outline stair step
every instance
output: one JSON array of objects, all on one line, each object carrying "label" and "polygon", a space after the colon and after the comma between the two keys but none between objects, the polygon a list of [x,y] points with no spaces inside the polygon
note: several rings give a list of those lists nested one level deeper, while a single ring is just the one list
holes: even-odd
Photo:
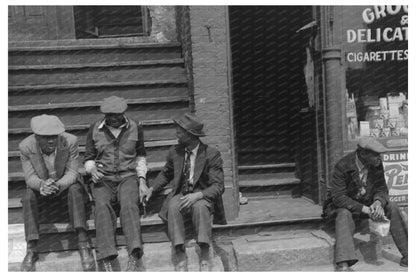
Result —
[{"label": "stair step", "polygon": [[295,173],[293,172],[283,173],[279,173],[257,174],[247,174],[239,175],[239,187],[256,187],[273,186],[288,185],[292,185],[300,184],[301,180],[295,177]]},{"label": "stair step", "polygon": [[[79,102],[50,104],[32,105],[10,106],[8,108],[9,112],[33,111],[44,110],[61,109],[78,108],[93,107],[97,107],[101,106],[102,101],[95,101],[93,102]],[[179,96],[177,97],[163,97],[143,99],[131,99],[127,100],[128,105],[149,104],[174,103],[177,102],[188,102],[190,98],[186,97]]]},{"label": "stair step", "polygon": [[[160,120],[152,120],[142,121],[137,125],[148,126],[171,125],[174,124],[174,121],[170,119],[164,119]],[[73,125],[65,126],[66,131],[74,131],[87,130],[89,129],[91,125],[89,124],[81,124],[79,125]],[[32,129],[30,128],[9,128],[8,133],[11,134],[29,134],[33,133]]]},{"label": "stair step", "polygon": [[[170,242],[163,242],[161,243],[148,243],[143,245],[144,255],[142,259],[146,271],[151,272],[159,272],[174,271],[174,265],[172,257],[172,248]],[[65,251],[63,252],[54,252],[45,254],[41,254],[38,262],[36,262],[36,271],[57,271],[61,272],[70,271],[82,271],[79,253],[76,251]],[[195,241],[192,241],[186,244],[186,250],[188,257],[188,267],[189,271],[199,271],[199,256]],[[20,271],[20,264],[23,259],[25,246],[24,245],[20,248],[24,248],[21,255],[17,250],[14,251],[9,249],[11,256],[11,258],[9,253],[9,263],[8,267],[9,271]],[[211,249],[210,258],[210,266],[213,271],[225,271],[220,257]],[[118,247],[118,259],[121,271],[124,271],[127,267],[128,256],[126,247]]]},{"label": "stair step", "polygon": [[38,65],[61,64],[69,64],[96,63],[101,61],[112,62],[126,62],[133,61],[156,60],[177,59],[181,58],[181,48],[179,44],[137,44],[133,43],[119,44],[114,42],[107,45],[103,43],[100,45],[66,45],[44,46],[20,47],[13,47],[9,48],[9,66],[20,65]]},{"label": "stair step", "polygon": [[107,67],[89,66],[81,68],[75,68],[66,67],[58,69],[28,70],[9,71],[8,85],[13,86],[38,85],[63,84],[79,84],[97,82],[127,82],[133,80],[153,80],[182,78],[185,74],[185,71],[183,63],[165,63],[167,64],[151,65],[130,65]]},{"label": "stair step", "polygon": [[264,164],[246,165],[240,165],[237,167],[239,171],[240,170],[248,170],[267,169],[273,169],[280,168],[295,167],[296,164],[294,163],[281,163],[277,164]]},{"label": "stair step", "polygon": [[73,64],[62,64],[40,65],[30,65],[10,66],[8,67],[9,73],[12,71],[17,71],[40,70],[48,70],[71,69],[96,68],[120,67],[143,66],[166,65],[180,65],[184,63],[183,59],[169,59],[165,60],[154,60],[126,62],[113,62],[93,63],[87,64],[89,63]]}]

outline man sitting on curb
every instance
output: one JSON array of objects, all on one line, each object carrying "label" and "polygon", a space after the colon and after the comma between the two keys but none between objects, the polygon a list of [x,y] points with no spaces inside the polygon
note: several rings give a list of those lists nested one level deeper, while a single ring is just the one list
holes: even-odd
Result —
[{"label": "man sitting on curb", "polygon": [[22,199],[25,234],[27,245],[27,253],[21,265],[21,271],[35,271],[35,263],[38,259],[39,217],[40,212],[47,213],[53,213],[58,206],[67,206],[71,223],[73,227],[77,232],[82,265],[84,271],[91,271],[95,269],[95,263],[88,241],[85,208],[86,193],[82,184],[82,180],[78,170],[79,165],[78,158],[78,144],[76,136],[66,133],[63,123],[54,115],[42,115],[32,118],[31,123],[33,134],[23,140],[19,146],[23,170],[27,187],[25,194]]},{"label": "man sitting on curb", "polygon": [[332,215],[336,215],[335,226],[336,246],[335,244],[335,260],[338,271],[352,271],[350,267],[356,263],[358,259],[355,253],[353,238],[356,222],[364,218],[370,218],[376,221],[382,219],[386,216],[390,221],[390,231],[394,241],[402,256],[400,265],[406,267],[408,263],[408,233],[406,224],[404,221],[399,208],[393,203],[389,201],[388,194],[388,190],[385,179],[382,161],[380,154],[388,150],[379,142],[373,138],[360,138],[356,151],[345,156],[336,164],[328,191],[329,197],[324,206],[324,213],[328,218]]},{"label": "man sitting on curb", "polygon": [[188,113],[179,118],[175,119],[178,145],[171,148],[168,153],[166,164],[146,194],[146,201],[155,193],[162,189],[172,181],[173,185],[173,190],[166,198],[159,215],[168,225],[168,233],[174,249],[176,261],[175,266],[175,271],[188,271],[185,244],[185,230],[193,225],[196,235],[196,240],[201,250],[200,271],[210,271],[209,260],[209,252],[211,233],[211,214],[214,214],[214,224],[226,224],[225,220],[222,197],[224,190],[224,178],[221,155],[219,151],[202,143],[199,138],[205,135],[203,131],[203,125],[196,116]]}]

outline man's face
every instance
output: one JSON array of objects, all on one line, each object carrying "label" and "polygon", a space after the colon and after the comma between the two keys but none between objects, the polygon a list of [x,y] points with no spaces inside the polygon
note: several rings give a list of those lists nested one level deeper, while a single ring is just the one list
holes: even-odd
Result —
[{"label": "man's face", "polygon": [[108,113],[109,114],[105,114],[106,124],[114,128],[117,128],[121,126],[124,122],[124,114]]},{"label": "man's face", "polygon": [[379,166],[382,162],[381,154],[370,150],[368,150],[363,152],[362,156],[365,162],[366,163],[371,166],[375,167]]},{"label": "man's face", "polygon": [[36,139],[38,142],[42,152],[48,155],[54,152],[55,150],[56,149],[58,136],[56,135],[45,136],[43,135],[36,135]]},{"label": "man's face", "polygon": [[192,138],[190,134],[185,130],[181,127],[180,126],[176,126],[176,134],[178,141],[178,143],[186,147],[186,146],[190,145],[190,143],[192,140]]}]

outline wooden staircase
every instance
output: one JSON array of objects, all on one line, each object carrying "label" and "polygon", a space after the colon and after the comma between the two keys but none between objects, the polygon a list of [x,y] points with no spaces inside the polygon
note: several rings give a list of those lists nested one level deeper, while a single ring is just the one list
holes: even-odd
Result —
[{"label": "wooden staircase", "polygon": [[[85,152],[85,138],[90,124],[103,117],[98,108],[104,98],[114,95],[127,99],[129,106],[127,115],[143,126],[146,151],[149,170],[148,179],[153,180],[164,164],[167,150],[176,143],[175,127],[171,118],[189,111],[189,93],[180,44],[176,43],[161,44],[149,43],[121,43],[116,40],[103,40],[106,44],[97,44],[97,39],[88,44],[86,40],[81,40],[78,45],[75,41],[50,42],[35,42],[31,45],[26,43],[23,48],[14,44],[9,45],[9,100],[8,188],[9,223],[20,227],[23,222],[20,198],[26,189],[19,156],[18,145],[26,136],[31,135],[30,119],[34,116],[46,113],[58,116],[64,122],[67,131],[79,137],[80,162]],[[48,237],[53,241],[58,235],[63,245],[55,250],[71,249],[74,245],[68,242],[64,242],[72,227],[62,222],[45,222],[41,227],[43,236]],[[145,241],[152,241],[157,229],[164,231],[161,220],[155,215],[166,191],[159,196],[160,201],[147,209],[147,217],[142,219],[143,230],[152,229],[149,240],[144,234]],[[92,236],[95,234],[92,216],[88,222]],[[79,172],[84,173],[83,167]]]}]

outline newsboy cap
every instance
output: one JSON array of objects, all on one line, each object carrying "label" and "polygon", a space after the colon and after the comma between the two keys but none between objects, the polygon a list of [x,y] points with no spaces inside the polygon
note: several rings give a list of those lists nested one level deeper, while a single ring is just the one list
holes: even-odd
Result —
[{"label": "newsboy cap", "polygon": [[387,147],[386,149],[379,141],[374,138],[370,137],[362,137],[364,138],[360,138],[358,142],[358,147],[364,149],[370,150],[377,153],[383,153],[387,151]]},{"label": "newsboy cap", "polygon": [[203,124],[198,117],[197,118],[194,114],[188,113],[185,114],[177,118],[173,119],[173,121],[188,132],[196,136],[201,137],[206,135],[203,131]]},{"label": "newsboy cap", "polygon": [[126,99],[115,96],[110,96],[112,97],[105,98],[102,103],[100,108],[101,112],[105,114],[108,113],[114,113],[119,114],[124,113],[127,109],[127,104]]},{"label": "newsboy cap", "polygon": [[57,116],[44,114],[42,115],[33,117],[31,120],[31,128],[34,133],[38,135],[46,135],[44,136],[53,135],[58,135],[64,132],[65,130],[64,124],[63,124]]}]

